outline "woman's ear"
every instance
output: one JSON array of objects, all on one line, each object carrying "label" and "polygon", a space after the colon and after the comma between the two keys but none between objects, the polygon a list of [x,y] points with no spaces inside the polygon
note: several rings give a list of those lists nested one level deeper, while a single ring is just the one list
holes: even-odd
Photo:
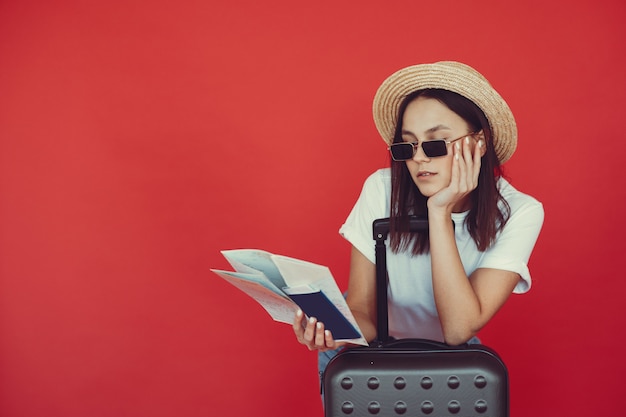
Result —
[{"label": "woman's ear", "polygon": [[483,130],[482,130],[477,133],[474,136],[477,142],[477,145],[480,146],[481,157],[485,155],[486,151],[486,143],[485,136]]}]

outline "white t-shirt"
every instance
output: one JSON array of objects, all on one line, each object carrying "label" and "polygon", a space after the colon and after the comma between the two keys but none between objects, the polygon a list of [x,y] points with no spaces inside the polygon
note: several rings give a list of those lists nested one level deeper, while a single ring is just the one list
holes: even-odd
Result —
[{"label": "white t-shirt", "polygon": [[[462,263],[468,276],[478,268],[491,268],[517,272],[521,278],[513,293],[525,293],[531,288],[531,278],[527,264],[543,222],[544,213],[542,204],[533,198],[518,191],[505,180],[501,178],[498,184],[501,194],[510,206],[511,214],[503,230],[497,235],[495,243],[485,252],[479,252],[463,221],[468,213],[453,213],[452,218],[455,224],[456,241]],[[430,254],[414,256],[409,252],[395,254],[391,251],[387,241],[387,265],[389,276],[388,298],[389,304],[389,335],[396,338],[424,338],[443,341],[443,335],[434,300],[431,273]],[[340,229],[340,233],[374,264],[375,261],[374,241],[372,234],[372,222],[376,219],[390,216],[391,169],[385,168],[375,172],[365,181],[361,194],[346,221]]]}]

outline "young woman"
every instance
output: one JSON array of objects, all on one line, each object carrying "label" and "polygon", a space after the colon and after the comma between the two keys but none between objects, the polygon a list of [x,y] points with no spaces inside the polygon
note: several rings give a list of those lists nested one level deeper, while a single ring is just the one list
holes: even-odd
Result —
[{"label": "young woman", "polygon": [[[510,158],[516,148],[517,132],[514,118],[507,104],[482,75],[466,65],[455,62],[439,62],[408,67],[395,73],[383,82],[374,99],[374,119],[378,130],[389,146],[392,167],[376,171],[366,180],[361,194],[340,232],[352,245],[347,302],[367,340],[372,341],[376,336],[374,241],[372,237],[372,223],[376,218],[391,217],[391,227],[387,258],[389,278],[389,334],[396,338],[424,338],[442,341],[452,345],[464,343],[473,338],[501,307],[512,292],[523,293],[530,289],[531,279],[527,264],[543,222],[543,206],[535,199],[516,190],[502,177],[501,164]],[[320,351],[320,365],[322,369],[334,351],[343,345],[313,317],[306,320],[300,311],[294,321],[294,331],[299,342],[311,349]],[[428,233],[408,234],[408,215],[426,215],[430,224]]]}]

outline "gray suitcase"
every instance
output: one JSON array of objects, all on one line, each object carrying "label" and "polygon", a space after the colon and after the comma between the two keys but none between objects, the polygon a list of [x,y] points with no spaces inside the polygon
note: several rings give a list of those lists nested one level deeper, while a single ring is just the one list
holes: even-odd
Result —
[{"label": "gray suitcase", "polygon": [[[389,219],[378,219],[373,225],[376,248],[377,302],[378,339],[368,347],[345,349],[330,361],[323,375],[324,409],[326,417],[367,416],[460,416],[509,417],[509,389],[507,368],[495,351],[481,344],[467,344],[459,346],[450,346],[439,342],[421,339],[390,340],[388,333],[387,310],[387,281],[385,240],[389,231]],[[419,231],[428,227],[426,219],[411,218],[411,231]]]}]

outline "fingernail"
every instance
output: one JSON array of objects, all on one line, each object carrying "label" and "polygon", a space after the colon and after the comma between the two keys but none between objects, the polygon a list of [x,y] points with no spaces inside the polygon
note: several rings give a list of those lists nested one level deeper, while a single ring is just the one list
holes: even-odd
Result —
[{"label": "fingernail", "polygon": [[469,136],[466,136],[465,139],[465,143],[468,144],[469,144]]},{"label": "fingernail", "polygon": [[299,319],[300,318],[303,316],[303,313],[301,309],[298,309],[296,313],[296,315]]},{"label": "fingernail", "polygon": [[318,322],[316,325],[317,330],[318,329],[321,329],[322,328],[322,324]]},{"label": "fingernail", "polygon": [[316,319],[314,317],[310,317],[309,320],[310,323],[312,324],[316,322]]},{"label": "fingernail", "polygon": [[459,150],[460,148],[460,144],[457,142],[455,145],[456,149]]},{"label": "fingernail", "polygon": [[481,140],[479,140],[478,145],[480,147],[484,146],[483,145],[483,141]]}]

